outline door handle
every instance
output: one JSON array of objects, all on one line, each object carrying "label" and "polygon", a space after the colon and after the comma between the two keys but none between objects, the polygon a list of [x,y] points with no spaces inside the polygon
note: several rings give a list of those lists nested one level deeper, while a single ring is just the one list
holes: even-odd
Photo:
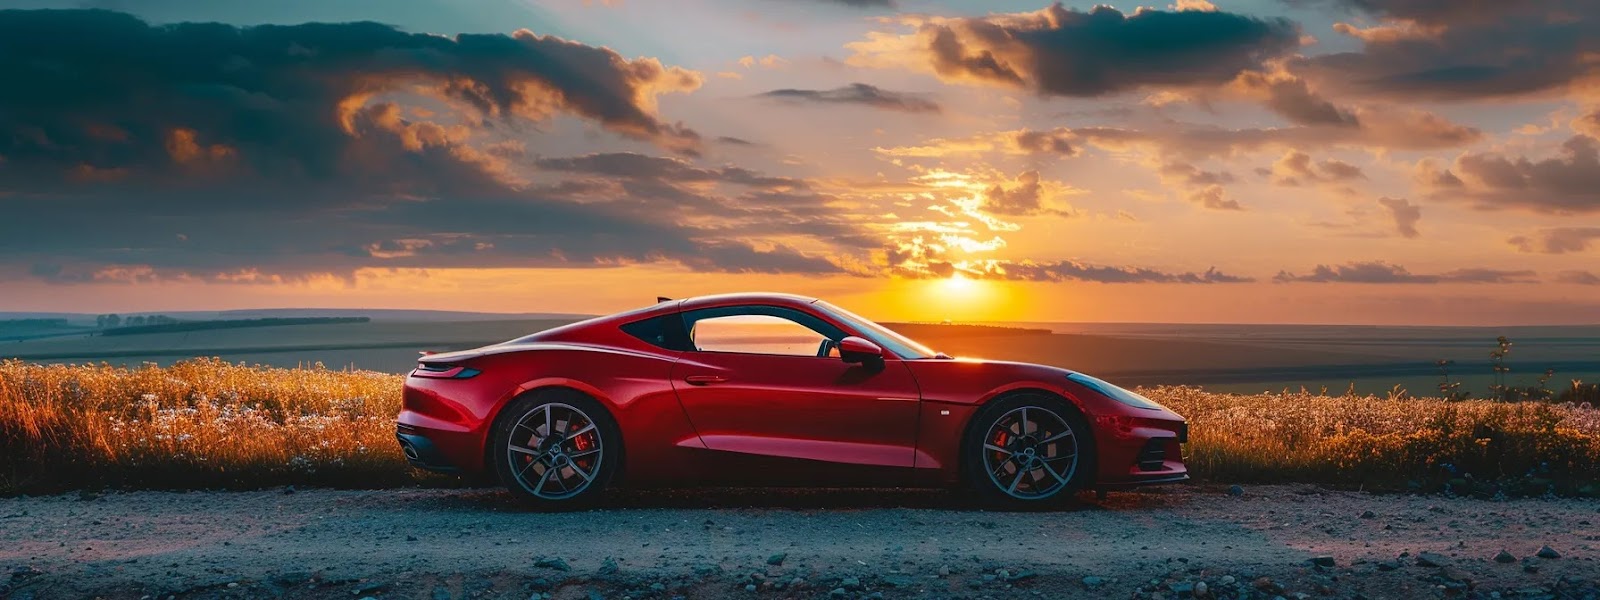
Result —
[{"label": "door handle", "polygon": [[695,385],[702,385],[726,382],[728,378],[718,375],[690,375],[685,377],[685,382]]}]

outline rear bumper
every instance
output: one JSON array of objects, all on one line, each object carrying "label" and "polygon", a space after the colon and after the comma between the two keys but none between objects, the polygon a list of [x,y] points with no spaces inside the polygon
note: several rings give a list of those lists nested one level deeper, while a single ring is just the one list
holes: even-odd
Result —
[{"label": "rear bumper", "polygon": [[460,469],[450,464],[436,444],[415,427],[400,423],[397,425],[396,438],[407,461],[411,466],[439,473],[452,474],[461,473]]}]

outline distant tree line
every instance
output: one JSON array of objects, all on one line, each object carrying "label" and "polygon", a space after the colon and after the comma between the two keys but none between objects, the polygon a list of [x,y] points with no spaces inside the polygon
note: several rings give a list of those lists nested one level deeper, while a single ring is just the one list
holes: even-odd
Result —
[{"label": "distant tree line", "polygon": [[138,315],[130,316],[125,319],[116,314],[103,314],[96,317],[96,326],[103,329],[127,326],[166,325],[178,323],[180,320],[164,315]]},{"label": "distant tree line", "polygon": [[[198,321],[180,321],[157,315],[165,321],[151,322],[152,316],[140,321],[134,321],[137,317],[131,317],[126,320],[118,320],[122,325],[105,326],[99,335],[108,336],[196,331],[222,329],[301,325],[350,323],[365,323],[370,321],[370,317],[320,317],[274,318],[218,320]],[[106,315],[113,318],[117,315]]]}]

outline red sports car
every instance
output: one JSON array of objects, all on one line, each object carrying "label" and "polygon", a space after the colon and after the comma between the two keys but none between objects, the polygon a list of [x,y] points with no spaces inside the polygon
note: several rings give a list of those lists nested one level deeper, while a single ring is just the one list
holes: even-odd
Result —
[{"label": "red sports car", "polygon": [[1184,418],[1138,394],[1074,371],[1034,364],[949,358],[867,319],[817,299],[778,294],[735,294],[660,301],[651,307],[588,320],[478,349],[423,356],[406,381],[396,437],[412,465],[436,471],[496,475],[513,493],[544,506],[582,506],[610,486],[761,485],[813,486],[966,486],[993,503],[1037,504],[1065,497],[1074,490],[1187,480],[1181,449],[1188,433]]}]

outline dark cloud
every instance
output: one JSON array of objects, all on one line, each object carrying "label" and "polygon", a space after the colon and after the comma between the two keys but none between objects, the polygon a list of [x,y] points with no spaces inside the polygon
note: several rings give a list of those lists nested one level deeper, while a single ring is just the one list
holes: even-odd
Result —
[{"label": "dark cloud", "polygon": [[1140,10],[1130,15],[1104,5],[1083,13],[1056,3],[1038,12],[962,18],[933,18],[923,21],[916,32],[884,45],[882,38],[853,45],[859,62],[874,64],[921,63],[945,79],[1029,88],[1042,95],[1083,97],[1105,95],[1151,86],[1205,86],[1225,84],[1244,71],[1261,69],[1266,61],[1292,53],[1298,47],[1300,35],[1294,23],[1283,19],[1264,19],[1223,12]]},{"label": "dark cloud", "polygon": [[1079,140],[1108,149],[1121,150],[1143,147],[1167,156],[1180,156],[1195,159],[1233,156],[1240,153],[1272,149],[1298,150],[1339,147],[1370,148],[1393,150],[1426,150],[1460,147],[1483,139],[1481,130],[1451,122],[1434,114],[1410,109],[1392,107],[1384,109],[1359,109],[1359,126],[1297,126],[1273,128],[1231,128],[1169,121],[1159,128],[1133,129],[1114,127],[1086,127],[1058,130],[1058,135],[1069,140]]},{"label": "dark cloud", "polygon": [[1303,79],[1286,74],[1272,74],[1250,71],[1240,74],[1233,84],[1243,93],[1259,98],[1265,107],[1297,125],[1349,127],[1359,127],[1359,118],[1350,110],[1339,107],[1311,90]]},{"label": "dark cloud", "polygon": [[853,83],[849,85],[829,90],[787,89],[777,89],[760,94],[761,97],[783,100],[830,104],[853,104],[894,111],[912,113],[940,113],[941,107],[937,103],[915,94],[886,90],[864,83]]},{"label": "dark cloud", "polygon": [[1203,188],[1190,192],[1187,197],[1189,201],[1207,209],[1231,211],[1241,211],[1245,208],[1235,200],[1228,198],[1225,189],[1220,185],[1208,185]]},{"label": "dark cloud", "polygon": [[893,8],[897,6],[897,0],[798,0],[798,3],[808,3],[840,5],[855,8]]},{"label": "dark cloud", "polygon": [[1518,270],[1514,271],[1474,268],[1460,269],[1438,274],[1413,274],[1404,267],[1379,261],[1369,262],[1355,262],[1338,265],[1318,265],[1307,275],[1298,275],[1282,270],[1272,280],[1281,283],[1295,282],[1385,284],[1489,283],[1534,283],[1534,271]]},{"label": "dark cloud", "polygon": [[1508,239],[1508,243],[1518,248],[1520,252],[1553,254],[1578,253],[1600,245],[1600,227],[1559,227],[1542,229],[1532,234],[1514,236]]},{"label": "dark cloud", "polygon": [[16,173],[25,171],[31,179],[123,181],[158,177],[192,179],[195,172],[231,169],[276,180],[344,178],[352,160],[362,159],[358,114],[380,95],[422,93],[513,126],[517,120],[541,120],[555,112],[572,113],[627,137],[650,141],[675,150],[692,152],[700,142],[692,130],[660,120],[652,111],[656,94],[697,88],[699,75],[646,58],[627,60],[610,50],[524,31],[509,35],[463,35],[452,37],[407,33],[375,23],[237,27],[210,22],[152,26],[126,14],[97,10],[0,11],[0,80],[15,83],[0,87],[0,153]]},{"label": "dark cloud", "polygon": [[1294,187],[1305,184],[1326,183],[1341,183],[1366,177],[1359,167],[1336,159],[1326,159],[1320,162],[1313,160],[1309,154],[1298,150],[1290,150],[1270,167],[1257,172],[1269,176],[1275,185]]},{"label": "dark cloud", "polygon": [[[523,146],[530,124],[561,112],[675,152],[693,151],[699,137],[654,115],[654,96],[697,86],[699,76],[646,58],[627,60],[606,49],[534,34],[441,36],[410,34],[370,23],[237,27],[214,24],[149,25],[123,14],[100,11],[0,11],[0,77],[29,84],[0,86],[0,193],[10,205],[0,224],[0,278],[28,277],[63,283],[152,281],[283,282],[330,276],[349,279],[362,269],[514,267],[601,267],[645,263],[674,263],[701,272],[861,273],[838,266],[839,256],[863,264],[870,232],[857,215],[824,209],[832,199],[810,192],[808,183],[730,165],[706,166],[679,159],[627,153],[529,159]],[[830,248],[827,253],[797,249],[793,244]]]},{"label": "dark cloud", "polygon": [[1420,207],[1411,203],[1407,199],[1385,198],[1378,199],[1378,204],[1383,208],[1393,223],[1396,233],[1406,238],[1415,238],[1420,236],[1417,226],[1422,216]]},{"label": "dark cloud", "polygon": [[1018,176],[1015,186],[1009,188],[997,183],[985,191],[980,209],[991,214],[1007,216],[1027,216],[1040,215],[1075,216],[1075,212],[1048,207],[1045,202],[1045,190],[1038,171],[1027,171]]},{"label": "dark cloud", "polygon": [[1094,265],[1073,261],[1043,262],[990,260],[965,262],[935,261],[915,270],[899,269],[895,272],[902,276],[917,278],[945,278],[959,275],[967,278],[1018,281],[1055,282],[1075,281],[1113,284],[1126,283],[1166,283],[1199,284],[1252,282],[1252,278],[1229,275],[1213,269],[1202,272],[1170,272],[1147,268]]},{"label": "dark cloud", "polygon": [[541,169],[600,175],[619,178],[685,183],[704,182],[721,182],[760,187],[783,188],[804,188],[806,183],[795,178],[767,176],[751,170],[734,166],[711,168],[698,167],[685,160],[624,152],[620,153],[596,153],[575,157],[538,159],[533,164]]},{"label": "dark cloud", "polygon": [[1580,285],[1595,285],[1600,286],[1600,277],[1593,273],[1587,271],[1573,270],[1559,272],[1555,277],[1554,280],[1559,283],[1575,284]]},{"label": "dark cloud", "polygon": [[1514,208],[1554,214],[1578,214],[1600,212],[1600,140],[1579,134],[1564,142],[1557,156],[1539,159],[1508,156],[1497,152],[1463,154],[1446,170],[1431,162],[1420,162],[1417,179],[1433,189],[1435,197],[1448,200],[1467,200],[1482,209]]},{"label": "dark cloud", "polygon": [[1559,92],[1596,74],[1593,56],[1600,48],[1600,3],[1584,0],[1328,0],[1320,4],[1337,6],[1381,19],[1381,25],[1365,29],[1341,22],[1334,29],[1362,41],[1362,50],[1314,56],[1295,60],[1292,68],[1328,85],[1355,92],[1401,98],[1460,100]]}]

